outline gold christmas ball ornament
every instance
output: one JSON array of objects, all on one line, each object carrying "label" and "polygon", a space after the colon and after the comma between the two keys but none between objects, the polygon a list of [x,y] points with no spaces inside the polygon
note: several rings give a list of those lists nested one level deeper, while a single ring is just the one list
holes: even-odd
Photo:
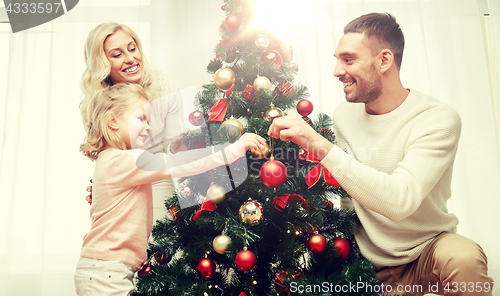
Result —
[{"label": "gold christmas ball ornament", "polygon": [[213,241],[213,247],[216,252],[220,254],[224,254],[227,248],[232,242],[230,237],[226,235],[222,234],[215,237]]},{"label": "gold christmas ball ornament", "polygon": [[251,153],[254,159],[261,159],[265,158],[269,154],[270,148],[268,144],[267,143],[262,146],[263,147],[258,148],[252,147],[251,149]]},{"label": "gold christmas ball ornament", "polygon": [[257,92],[261,91],[261,90],[265,91],[269,91],[271,87],[271,83],[269,79],[267,77],[263,76],[260,76],[256,78],[253,83],[253,89]]},{"label": "gold christmas ball ornament", "polygon": [[225,91],[231,88],[231,87],[234,83],[236,78],[234,73],[231,69],[227,68],[219,68],[214,75],[214,83],[218,89]]},{"label": "gold christmas ball ornament", "polygon": [[250,201],[246,201],[240,208],[239,211],[239,215],[243,223],[247,224],[252,225],[252,226],[257,225],[264,219],[263,214],[264,208],[263,210],[263,205],[259,202],[255,200],[248,200]]},{"label": "gold christmas ball ornament", "polygon": [[262,49],[267,49],[269,45],[269,39],[264,36],[260,35],[255,41],[255,44],[257,48]]},{"label": "gold christmas ball ornament", "polygon": [[233,118],[229,118],[221,124],[220,129],[225,128],[227,128],[228,136],[231,143],[236,141],[244,132],[244,128],[240,121],[237,121],[239,120]]},{"label": "gold christmas ball ornament", "polygon": [[267,110],[264,115],[264,119],[268,121],[272,121],[274,118],[281,117],[285,115],[284,111],[283,111],[279,108],[275,107],[274,104],[271,104],[270,107],[271,108]]},{"label": "gold christmas ball ornament", "polygon": [[207,191],[207,198],[212,201],[212,202],[217,204],[222,202],[225,198],[226,191],[225,191],[224,187],[223,187],[219,185],[215,184],[211,186],[210,187]]}]

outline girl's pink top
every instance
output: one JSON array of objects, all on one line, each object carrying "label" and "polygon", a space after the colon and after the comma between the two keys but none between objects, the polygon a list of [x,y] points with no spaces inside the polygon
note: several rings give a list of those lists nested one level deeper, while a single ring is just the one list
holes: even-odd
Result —
[{"label": "girl's pink top", "polygon": [[151,183],[168,177],[166,170],[146,170],[137,168],[133,150],[106,149],[100,153],[96,163],[93,179],[92,203],[90,213],[92,223],[90,231],[85,235],[81,253],[83,257],[105,260],[115,260],[125,262],[139,269],[147,257],[147,244],[149,236],[152,230],[153,220],[152,190]]}]

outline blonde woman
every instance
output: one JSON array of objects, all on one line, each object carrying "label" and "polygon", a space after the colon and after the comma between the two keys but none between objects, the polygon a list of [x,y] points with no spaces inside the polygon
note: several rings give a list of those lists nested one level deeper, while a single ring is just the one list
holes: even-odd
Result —
[{"label": "blonde woman", "polygon": [[[123,82],[138,84],[143,87],[148,99],[152,102],[152,112],[150,120],[151,130],[148,141],[145,148],[153,152],[164,152],[168,149],[175,153],[180,149],[181,142],[177,141],[171,144],[171,139],[180,134],[184,128],[183,123],[182,101],[169,77],[151,69],[144,55],[141,40],[135,32],[125,25],[112,22],[99,24],[89,33],[84,46],[84,55],[86,67],[81,80],[81,89],[83,93],[83,98],[80,104],[80,109],[85,130],[88,130],[89,119],[87,115],[88,102],[98,92],[115,84]],[[172,179],[157,182],[153,184],[153,194],[155,202],[155,220],[165,216],[163,203],[165,198],[171,196],[174,189]],[[91,194],[87,198],[91,203]],[[86,190],[91,191],[91,185]]]}]

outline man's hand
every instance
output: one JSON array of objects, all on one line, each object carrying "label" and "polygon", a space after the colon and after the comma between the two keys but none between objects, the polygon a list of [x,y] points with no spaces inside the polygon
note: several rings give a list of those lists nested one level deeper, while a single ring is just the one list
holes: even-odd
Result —
[{"label": "man's hand", "polygon": [[268,136],[285,141],[291,141],[299,145],[309,152],[313,153],[321,159],[325,157],[333,146],[333,144],[316,132],[308,123],[303,120],[301,116],[295,114],[274,119],[268,131]]}]

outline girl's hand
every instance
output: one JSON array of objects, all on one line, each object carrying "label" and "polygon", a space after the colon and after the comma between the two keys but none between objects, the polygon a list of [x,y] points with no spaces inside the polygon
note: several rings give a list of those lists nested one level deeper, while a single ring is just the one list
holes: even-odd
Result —
[{"label": "girl's hand", "polygon": [[260,149],[266,142],[266,140],[262,137],[256,134],[252,133],[246,133],[242,135],[238,141],[241,141],[244,147],[245,151],[253,147],[257,148],[255,149]]}]

